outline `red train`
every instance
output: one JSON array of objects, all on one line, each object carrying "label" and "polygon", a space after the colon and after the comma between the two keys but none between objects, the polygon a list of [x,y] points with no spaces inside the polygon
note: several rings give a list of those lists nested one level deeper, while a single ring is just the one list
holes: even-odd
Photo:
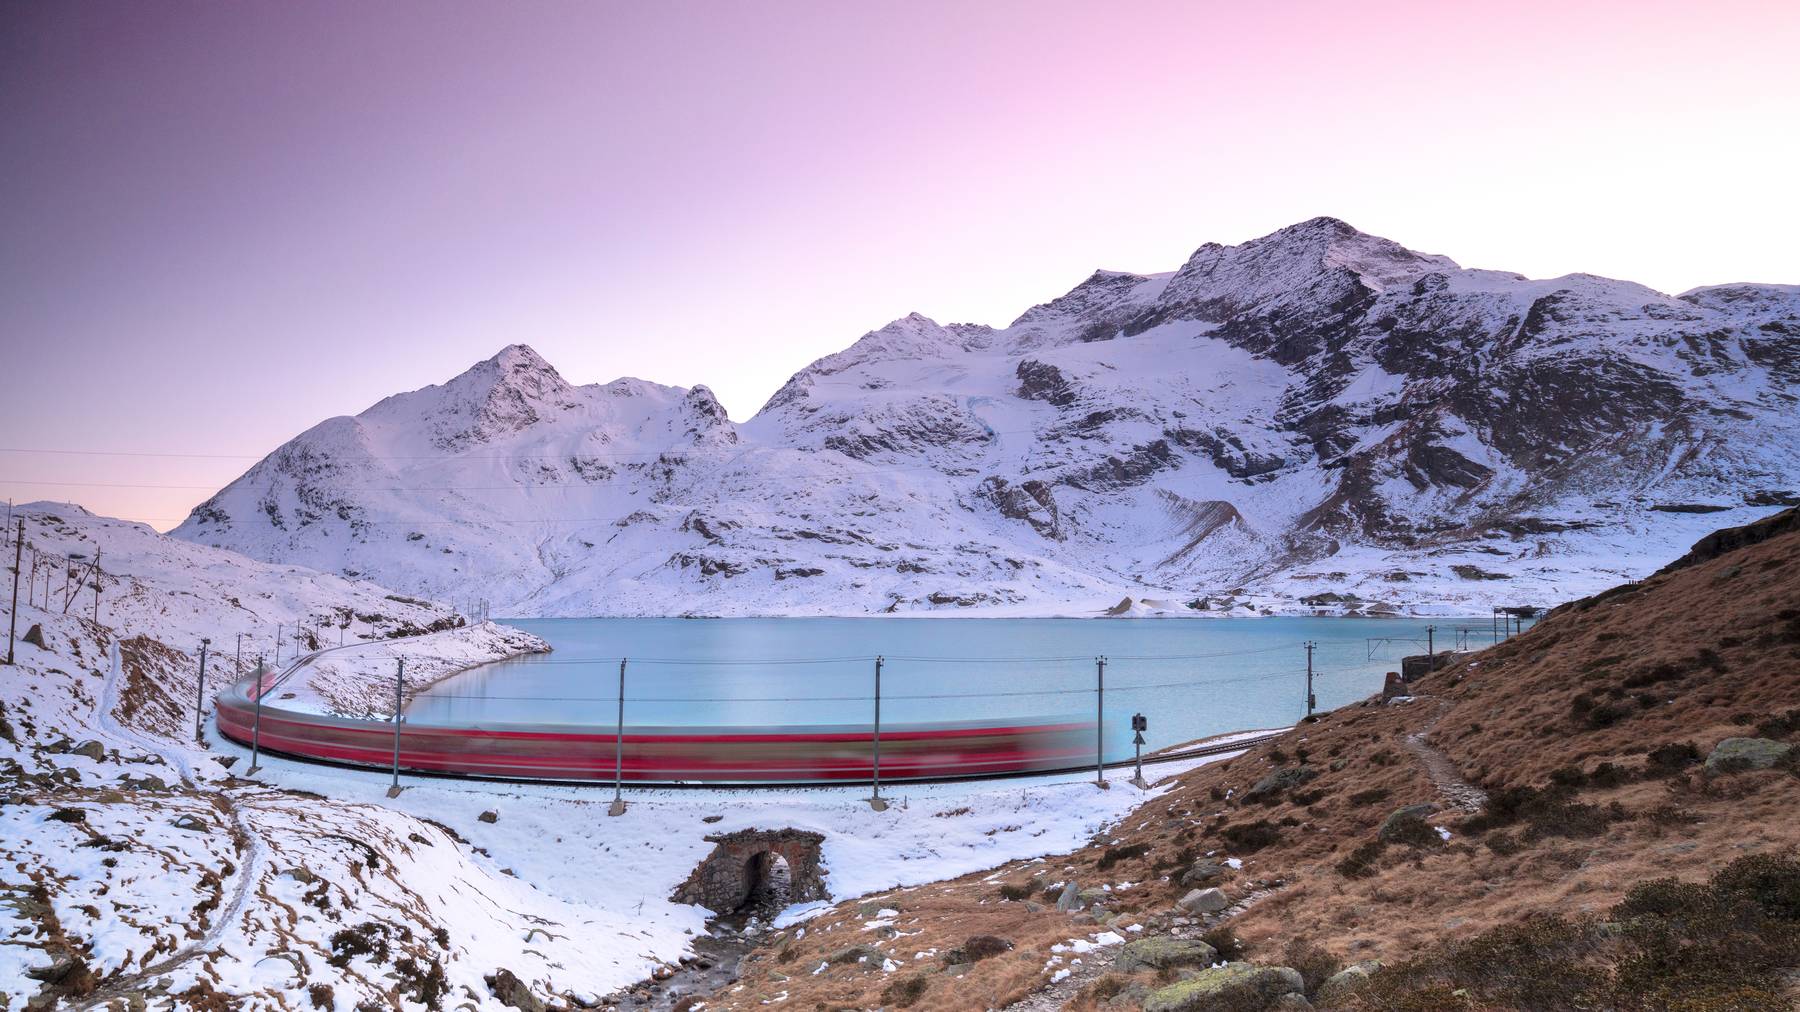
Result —
[{"label": "red train", "polygon": [[[685,784],[820,783],[869,781],[874,771],[874,740],[869,726],[820,726],[764,728],[627,726],[622,737],[622,780],[640,784]],[[620,741],[612,729],[585,725],[495,723],[476,726],[440,726],[401,721],[398,762],[403,771],[488,777],[608,782],[614,779]],[[984,776],[1075,769],[1093,764],[1094,724],[1075,721],[995,725],[970,722],[883,726],[880,737],[880,771],[883,782]],[[387,769],[394,760],[394,725],[390,722],[349,719],[282,709],[264,702],[258,739],[263,750],[301,758]],[[255,678],[237,683],[217,698],[217,723],[222,735],[250,746],[255,722]]]}]

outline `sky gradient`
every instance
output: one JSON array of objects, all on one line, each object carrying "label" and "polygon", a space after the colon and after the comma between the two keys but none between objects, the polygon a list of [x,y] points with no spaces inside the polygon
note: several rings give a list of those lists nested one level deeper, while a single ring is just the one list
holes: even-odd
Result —
[{"label": "sky gradient", "polygon": [[1000,325],[1099,268],[1173,270],[1203,241],[1238,242],[1321,213],[1463,264],[1547,276],[1587,270],[1674,291],[1725,281],[1800,282],[1799,3],[1560,2],[1495,5],[1419,3],[759,3],[9,4],[0,9],[0,362],[0,448],[198,455],[140,456],[0,452],[0,499],[65,499],[164,528],[279,443],[328,416],[356,413],[386,394],[444,380],[513,341],[531,344],[575,383],[626,376],[713,388],[736,420],[748,418],[791,373],[905,312]]}]

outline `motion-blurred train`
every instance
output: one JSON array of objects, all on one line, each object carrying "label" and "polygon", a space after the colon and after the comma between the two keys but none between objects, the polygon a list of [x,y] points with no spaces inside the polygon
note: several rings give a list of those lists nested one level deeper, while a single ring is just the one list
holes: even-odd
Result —
[{"label": "motion-blurred train", "polygon": [[[622,736],[613,728],[584,725],[489,723],[466,726],[430,725],[401,720],[397,742],[398,768],[406,772],[504,778],[670,784],[795,784],[869,781],[875,772],[876,738],[870,726],[718,727],[624,727]],[[1096,725],[1078,720],[1038,719],[1006,723],[952,722],[882,726],[879,738],[880,778],[883,782],[982,777],[1092,767]],[[296,712],[265,701],[257,714],[258,678],[251,677],[232,686],[217,697],[217,724],[222,734],[243,745],[298,758],[388,770],[396,761],[395,723]],[[274,675],[262,692],[273,689]]]}]

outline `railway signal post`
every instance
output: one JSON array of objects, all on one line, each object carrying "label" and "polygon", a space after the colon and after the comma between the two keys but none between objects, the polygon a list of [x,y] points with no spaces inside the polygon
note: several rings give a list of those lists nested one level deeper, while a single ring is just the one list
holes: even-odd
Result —
[{"label": "railway signal post", "polygon": [[1140,789],[1147,789],[1149,785],[1143,776],[1142,765],[1141,746],[1146,743],[1143,733],[1147,728],[1147,719],[1139,712],[1132,717],[1132,722],[1135,765],[1135,774],[1131,782]]},{"label": "railway signal post", "polygon": [[1306,713],[1308,717],[1312,716],[1316,707],[1316,697],[1313,690],[1313,657],[1316,644],[1310,640],[1304,644],[1306,653]]}]

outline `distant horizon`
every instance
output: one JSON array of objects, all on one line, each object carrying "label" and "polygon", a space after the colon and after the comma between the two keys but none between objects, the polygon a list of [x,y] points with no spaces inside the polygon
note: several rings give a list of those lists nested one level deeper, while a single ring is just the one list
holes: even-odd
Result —
[{"label": "distant horizon", "polygon": [[1519,4],[1499,13],[1402,0],[1357,5],[1008,2],[873,8],[810,2],[500,9],[472,3],[357,5],[336,1],[295,7],[12,4],[0,12],[0,119],[11,139],[0,166],[12,226],[0,241],[0,323],[9,371],[29,379],[0,398],[0,445],[215,455],[178,458],[0,453],[0,495],[27,502],[64,487],[100,513],[141,520],[184,514],[203,494],[108,485],[224,486],[236,469],[318,421],[451,376],[509,343],[527,342],[568,376],[628,376],[713,391],[735,420],[748,419],[794,370],[909,312],[998,326],[1101,268],[1146,273],[1174,269],[1202,242],[1238,243],[1319,214],[1463,264],[1545,277],[1591,272],[1675,293],[1718,283],[1800,283],[1800,203],[1788,198],[1800,135],[1781,127],[1800,88],[1800,6],[1770,2]]}]

